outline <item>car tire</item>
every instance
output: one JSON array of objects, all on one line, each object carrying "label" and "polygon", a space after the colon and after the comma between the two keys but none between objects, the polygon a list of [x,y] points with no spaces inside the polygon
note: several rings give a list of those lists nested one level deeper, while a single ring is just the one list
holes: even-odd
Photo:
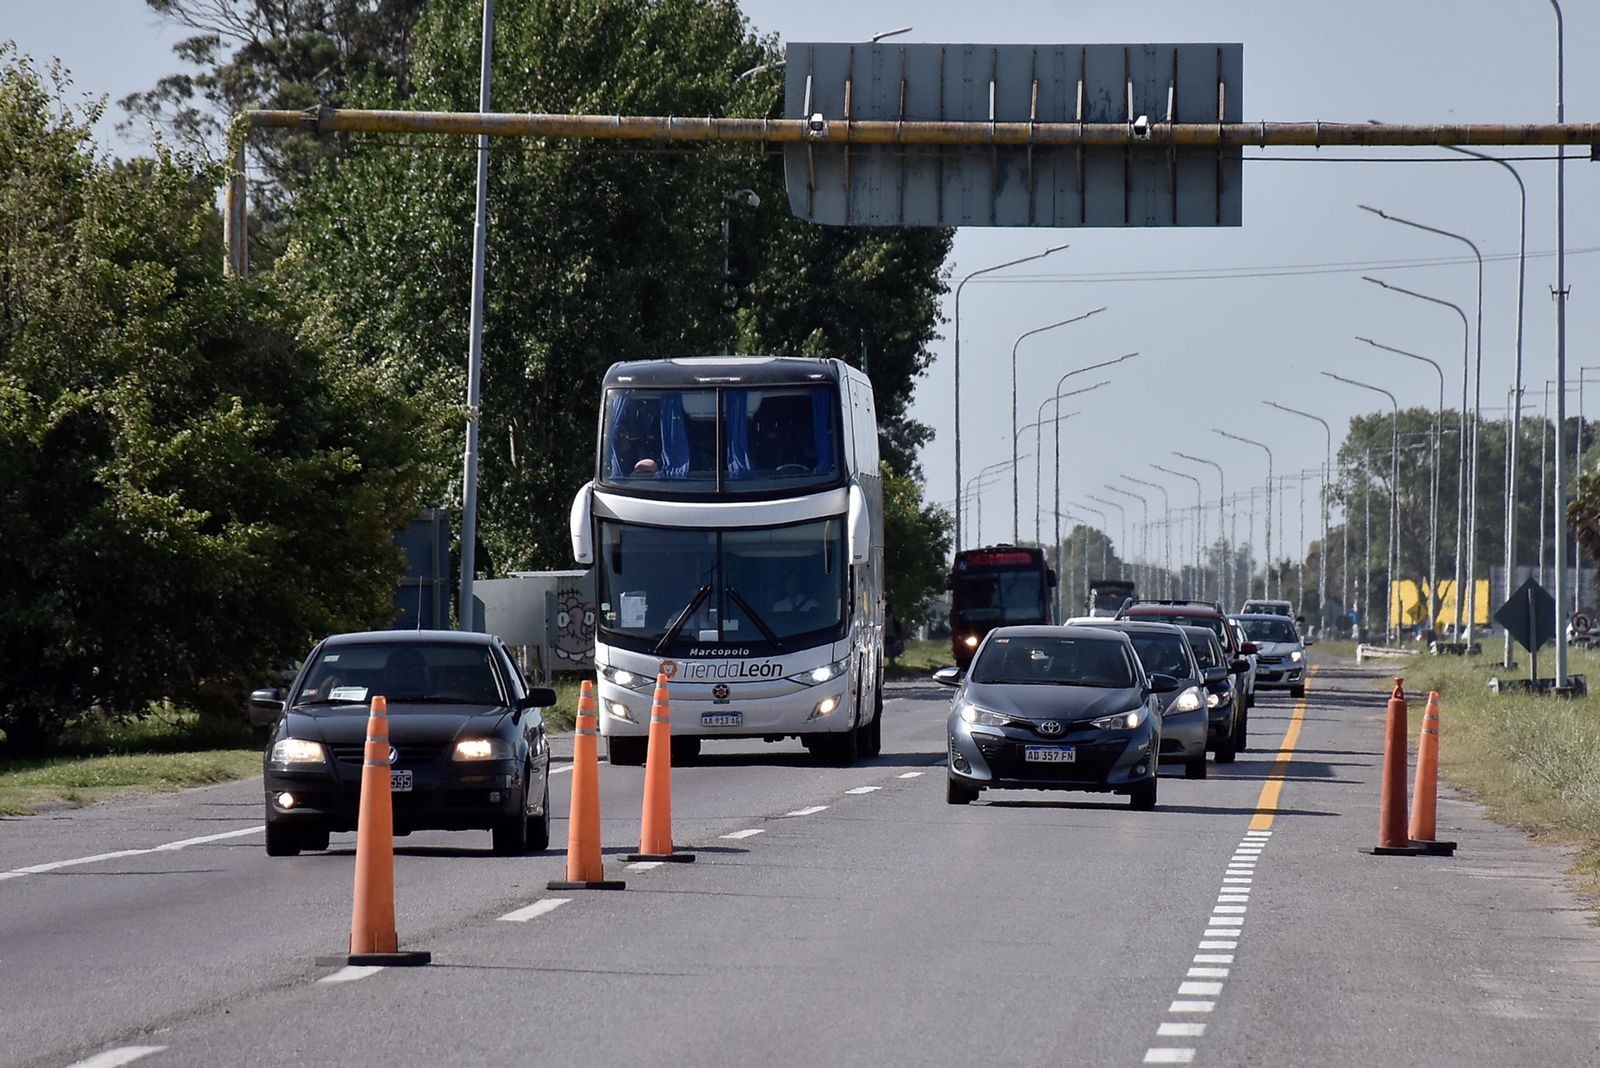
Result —
[{"label": "car tire", "polygon": [[272,857],[289,857],[298,855],[303,848],[302,839],[298,829],[282,823],[268,820],[265,825],[266,853]]},{"label": "car tire", "polygon": [[1131,789],[1129,796],[1131,809],[1145,811],[1152,810],[1156,807],[1158,791],[1158,779],[1153,775],[1149,780],[1138,784]]},{"label": "car tire", "polygon": [[330,831],[326,828],[308,829],[300,830],[300,848],[305,851],[327,851],[330,843]]},{"label": "car tire", "polygon": [[640,766],[644,764],[647,752],[647,738],[612,736],[607,739],[608,762],[613,765],[622,766]]},{"label": "car tire", "polygon": [[528,786],[525,778],[522,797],[514,815],[496,820],[491,826],[492,844],[492,852],[498,856],[519,856],[529,852],[529,827],[530,821],[527,814],[527,794]]},{"label": "car tire", "polygon": [[1215,762],[1219,764],[1232,764],[1236,759],[1236,751],[1235,736],[1231,728],[1229,734],[1219,743],[1214,751]]},{"label": "car tire", "polygon": [[947,803],[953,805],[966,805],[977,799],[980,792],[978,788],[959,783],[953,779],[947,779]]},{"label": "car tire", "polygon": [[1290,693],[1292,698],[1299,699],[1304,698],[1306,690],[1304,685],[1290,687]]},{"label": "car tire", "polygon": [[550,790],[548,768],[546,772],[541,815],[528,817],[527,848],[529,852],[541,852],[549,849],[551,834]]},{"label": "car tire", "polygon": [[1208,774],[1206,758],[1203,753],[1199,757],[1186,760],[1184,768],[1185,772],[1185,778],[1193,780],[1206,779]]},{"label": "car tire", "polygon": [[1237,752],[1243,752],[1248,750],[1248,711],[1238,717],[1235,727],[1234,738],[1235,747]]},{"label": "car tire", "polygon": [[699,757],[701,750],[701,738],[692,736],[672,736],[670,742],[672,764],[676,767],[686,766],[695,762]]}]

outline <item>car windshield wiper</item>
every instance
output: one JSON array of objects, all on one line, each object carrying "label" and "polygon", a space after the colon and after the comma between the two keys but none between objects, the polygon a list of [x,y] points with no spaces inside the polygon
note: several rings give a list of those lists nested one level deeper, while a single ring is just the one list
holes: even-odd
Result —
[{"label": "car windshield wiper", "polygon": [[784,648],[782,640],[753,607],[730,585],[726,590],[729,597],[734,600],[739,607],[744,610],[750,619],[773,646],[779,650]]},{"label": "car windshield wiper", "polygon": [[710,594],[712,587],[710,583],[700,586],[691,599],[674,619],[655,646],[653,651],[657,654],[663,653],[668,645],[675,639],[689,618]]},{"label": "car windshield wiper", "polygon": [[365,706],[367,702],[363,700],[358,701],[345,699],[323,698],[295,701],[292,707],[302,707],[336,705],[361,705]]}]

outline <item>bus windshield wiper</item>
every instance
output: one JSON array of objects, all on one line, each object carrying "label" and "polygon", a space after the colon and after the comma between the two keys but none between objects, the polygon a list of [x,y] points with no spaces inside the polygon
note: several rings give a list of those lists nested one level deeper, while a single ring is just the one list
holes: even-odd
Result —
[{"label": "bus windshield wiper", "polygon": [[698,589],[688,603],[674,619],[654,648],[654,652],[659,655],[664,652],[666,648],[677,636],[689,618],[709,595],[712,588],[711,584],[705,584]]},{"label": "bus windshield wiper", "polygon": [[781,651],[784,647],[783,642],[762,617],[731,585],[725,590],[729,597],[734,600],[774,647]]}]

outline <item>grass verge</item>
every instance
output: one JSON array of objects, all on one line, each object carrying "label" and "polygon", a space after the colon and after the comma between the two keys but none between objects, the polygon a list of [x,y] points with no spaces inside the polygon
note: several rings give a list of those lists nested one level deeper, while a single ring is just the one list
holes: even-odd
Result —
[{"label": "grass verge", "polygon": [[885,677],[891,680],[926,680],[934,671],[954,664],[948,639],[942,640],[908,640],[900,656],[886,664]]},{"label": "grass verge", "polygon": [[[1493,656],[1469,658],[1420,656],[1393,662],[1392,674],[1404,677],[1408,691],[1438,690],[1441,696],[1441,774],[1485,804],[1499,820],[1576,849],[1573,873],[1592,900],[1600,901],[1600,698],[1561,699],[1523,694],[1494,694],[1487,688],[1490,677],[1526,677],[1526,652],[1518,668],[1507,672]],[[1600,687],[1600,654],[1585,650],[1571,651],[1569,673],[1581,674]],[[1421,703],[1413,702],[1413,725],[1420,719]],[[1548,671],[1549,659],[1541,657],[1541,669]]]}]

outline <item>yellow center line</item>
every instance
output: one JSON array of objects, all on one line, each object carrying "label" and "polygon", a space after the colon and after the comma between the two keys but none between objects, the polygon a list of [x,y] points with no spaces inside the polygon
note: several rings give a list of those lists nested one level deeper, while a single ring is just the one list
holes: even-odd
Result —
[{"label": "yellow center line", "polygon": [[[1307,698],[1303,697],[1295,704],[1290,722],[1267,780],[1263,785],[1256,806],[1256,811],[1249,825],[1249,830],[1270,830],[1274,821],[1281,792],[1300,732],[1305,711]],[[1319,666],[1311,666],[1306,675],[1308,689],[1311,680],[1319,670]]]}]

